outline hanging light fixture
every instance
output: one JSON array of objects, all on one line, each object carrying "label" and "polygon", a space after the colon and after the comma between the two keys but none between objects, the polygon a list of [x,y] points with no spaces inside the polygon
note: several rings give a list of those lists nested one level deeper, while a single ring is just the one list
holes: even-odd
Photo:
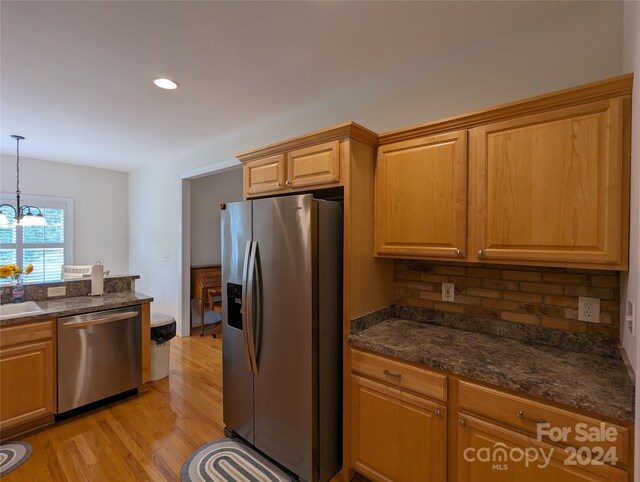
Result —
[{"label": "hanging light fixture", "polygon": [[[17,146],[16,151],[16,206],[6,203],[0,204],[0,208],[7,206],[14,211],[14,216],[16,225],[25,226],[46,226],[47,222],[44,217],[39,207],[26,205],[21,206],[20,203],[19,174],[20,176],[19,165],[20,160],[19,147],[20,141],[26,139],[22,136],[16,135],[11,135],[16,141]],[[0,225],[10,225],[14,221],[10,221],[4,213],[0,212]],[[32,210],[38,212],[34,216]]]}]

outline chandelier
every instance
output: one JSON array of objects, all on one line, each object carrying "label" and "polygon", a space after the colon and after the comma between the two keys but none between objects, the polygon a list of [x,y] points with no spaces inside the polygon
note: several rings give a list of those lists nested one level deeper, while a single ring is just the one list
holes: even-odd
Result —
[{"label": "chandelier", "polygon": [[[17,147],[16,148],[16,206],[6,203],[0,204],[0,208],[5,207],[11,208],[14,212],[14,220],[9,220],[5,214],[0,211],[0,226],[9,226],[13,224],[23,226],[46,226],[47,222],[44,217],[41,210],[37,206],[20,205],[20,188],[19,190],[20,176],[19,166],[20,160],[19,147],[20,141],[26,139],[22,136],[16,135],[11,135],[12,138],[16,140]],[[38,213],[34,214],[35,210]]]}]

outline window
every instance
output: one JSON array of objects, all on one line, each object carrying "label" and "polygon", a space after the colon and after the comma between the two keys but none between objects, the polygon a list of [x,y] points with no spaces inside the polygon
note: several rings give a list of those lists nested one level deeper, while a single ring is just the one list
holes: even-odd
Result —
[{"label": "window", "polygon": [[[59,280],[61,276],[61,268],[63,264],[73,264],[72,228],[73,224],[73,199],[52,197],[22,195],[20,203],[35,206],[41,209],[44,216],[48,222],[48,226],[22,226],[0,227],[0,266],[10,263],[18,264],[23,269],[31,263],[34,267],[34,271],[24,280],[28,282],[42,282]],[[8,203],[15,206],[15,195],[1,193],[0,198],[1,203]],[[9,219],[13,219],[14,215],[13,209],[6,207],[0,209]],[[8,279],[0,278],[0,285],[9,283]]]}]

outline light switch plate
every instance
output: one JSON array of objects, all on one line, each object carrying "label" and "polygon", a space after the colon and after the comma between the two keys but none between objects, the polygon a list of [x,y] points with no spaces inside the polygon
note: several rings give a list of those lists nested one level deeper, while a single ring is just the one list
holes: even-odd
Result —
[{"label": "light switch plate", "polygon": [[626,325],[628,330],[632,336],[635,336],[635,327],[636,323],[635,316],[635,305],[632,301],[628,300],[627,305],[625,319]]},{"label": "light switch plate", "polygon": [[578,316],[578,320],[595,323],[600,323],[600,298],[579,297]]},{"label": "light switch plate", "polygon": [[454,284],[452,283],[442,283],[442,299],[443,301],[454,302],[455,297]]},{"label": "light switch plate", "polygon": [[62,286],[58,287],[51,287],[47,289],[47,296],[50,297],[54,297],[65,296],[66,294],[66,288],[65,286]]}]

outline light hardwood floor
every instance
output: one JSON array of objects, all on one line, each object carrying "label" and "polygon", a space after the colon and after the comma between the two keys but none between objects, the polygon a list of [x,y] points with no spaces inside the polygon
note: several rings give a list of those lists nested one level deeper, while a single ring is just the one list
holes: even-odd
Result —
[{"label": "light hardwood floor", "polygon": [[51,426],[39,432],[21,439],[33,445],[33,454],[24,465],[5,477],[3,482],[34,481],[178,481],[181,467],[191,452],[205,443],[223,437],[222,402],[222,340],[196,336],[172,339],[170,377],[149,383],[145,391],[134,397]]}]

